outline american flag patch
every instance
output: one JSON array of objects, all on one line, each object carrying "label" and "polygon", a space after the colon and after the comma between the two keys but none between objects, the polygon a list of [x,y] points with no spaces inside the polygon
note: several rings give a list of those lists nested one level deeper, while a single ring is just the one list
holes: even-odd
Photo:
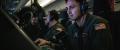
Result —
[{"label": "american flag patch", "polygon": [[106,29],[106,25],[104,23],[100,23],[95,25],[95,30],[97,30]]}]

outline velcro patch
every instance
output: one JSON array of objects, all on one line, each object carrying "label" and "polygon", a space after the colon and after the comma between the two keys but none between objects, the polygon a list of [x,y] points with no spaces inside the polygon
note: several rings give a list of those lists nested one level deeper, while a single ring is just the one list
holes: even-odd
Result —
[{"label": "velcro patch", "polygon": [[57,28],[56,30],[61,32],[64,31],[62,28]]}]

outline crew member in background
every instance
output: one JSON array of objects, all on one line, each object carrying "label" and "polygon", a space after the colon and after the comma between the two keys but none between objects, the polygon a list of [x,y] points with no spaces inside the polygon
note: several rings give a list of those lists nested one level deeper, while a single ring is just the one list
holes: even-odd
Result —
[{"label": "crew member in background", "polygon": [[63,38],[64,32],[64,27],[59,23],[58,18],[59,20],[58,14],[56,10],[53,10],[49,11],[49,12],[47,17],[44,17],[45,23],[48,27],[48,30],[46,34],[45,32],[44,38],[39,38],[34,42],[38,44],[37,45],[41,46],[42,45],[48,45],[52,47],[53,49],[58,50],[64,50],[63,45],[61,39]]}]

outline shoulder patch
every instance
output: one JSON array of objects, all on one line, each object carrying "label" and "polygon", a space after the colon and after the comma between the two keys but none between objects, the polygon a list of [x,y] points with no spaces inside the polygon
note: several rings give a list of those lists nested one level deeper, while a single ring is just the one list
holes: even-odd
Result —
[{"label": "shoulder patch", "polygon": [[65,31],[61,28],[56,28],[56,30],[60,32]]},{"label": "shoulder patch", "polygon": [[100,23],[95,25],[95,30],[97,30],[106,29],[106,25],[104,23]]}]

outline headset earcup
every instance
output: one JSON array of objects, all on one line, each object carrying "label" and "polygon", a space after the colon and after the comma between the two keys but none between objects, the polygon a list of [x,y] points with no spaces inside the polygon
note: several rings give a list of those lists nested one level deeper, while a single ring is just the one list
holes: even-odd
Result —
[{"label": "headset earcup", "polygon": [[80,4],[80,8],[81,14],[84,14],[84,8],[85,10],[84,5],[85,4]]},{"label": "headset earcup", "polygon": [[82,3],[80,4],[80,8],[81,14],[87,13],[86,12],[88,8],[88,7],[87,3]]},{"label": "headset earcup", "polygon": [[53,18],[52,16],[49,16],[49,19],[50,21],[54,19]]}]

